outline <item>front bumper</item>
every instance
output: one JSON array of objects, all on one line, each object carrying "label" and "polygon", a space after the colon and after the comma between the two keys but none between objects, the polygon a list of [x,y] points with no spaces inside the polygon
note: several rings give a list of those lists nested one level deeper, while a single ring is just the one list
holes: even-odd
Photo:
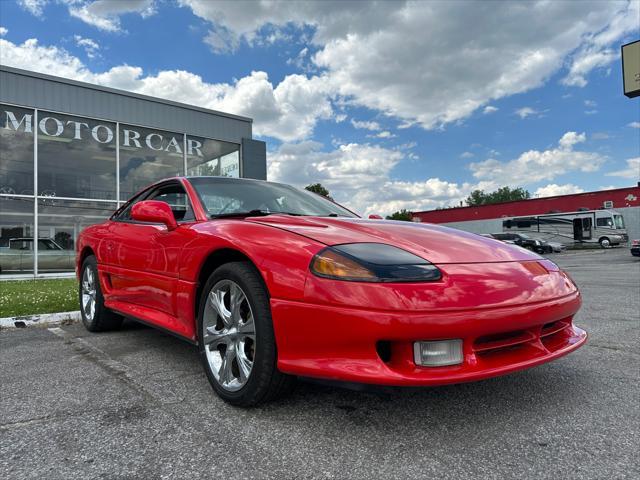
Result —
[{"label": "front bumper", "polygon": [[[585,331],[573,325],[572,318],[581,305],[580,295],[577,291],[563,297],[547,301],[508,307],[466,309],[445,309],[429,312],[408,312],[321,305],[271,298],[273,321],[278,351],[278,368],[285,373],[340,381],[402,386],[416,386],[439,385],[484,379],[535,366],[556,359],[578,348],[586,342],[587,335]],[[415,364],[413,356],[413,345],[415,341],[451,339],[463,339],[463,364],[443,367],[420,367]]]}]

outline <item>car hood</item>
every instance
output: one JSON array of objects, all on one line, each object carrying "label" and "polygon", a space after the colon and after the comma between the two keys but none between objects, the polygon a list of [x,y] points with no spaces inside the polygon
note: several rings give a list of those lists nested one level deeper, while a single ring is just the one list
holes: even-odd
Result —
[{"label": "car hood", "polygon": [[373,220],[357,218],[309,217],[299,217],[283,215],[270,215],[263,217],[250,217],[245,220],[271,226],[307,237],[327,245],[371,242],[389,244],[409,251],[435,264],[476,263],[485,263],[536,260],[542,258],[520,247],[459,230],[432,224],[382,220]]}]

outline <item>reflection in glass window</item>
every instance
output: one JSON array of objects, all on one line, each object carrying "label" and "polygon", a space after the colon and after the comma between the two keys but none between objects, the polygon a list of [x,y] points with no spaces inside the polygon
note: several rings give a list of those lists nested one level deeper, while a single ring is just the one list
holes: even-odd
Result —
[{"label": "reflection in glass window", "polygon": [[34,110],[0,104],[0,194],[33,195],[34,157],[33,141],[34,117]]},{"label": "reflection in glass window", "polygon": [[16,197],[0,196],[0,275],[10,274],[33,273],[33,255],[32,251],[33,233],[33,213],[34,207],[32,199]]},{"label": "reflection in glass window", "polygon": [[38,116],[38,185],[39,195],[48,196],[115,200],[116,188],[116,142],[115,135],[116,127],[114,123],[54,113],[39,111]]},{"label": "reflection in glass window", "polygon": [[181,134],[148,129],[139,127],[120,125],[120,200],[127,200],[138,191],[153,182],[165,178],[184,175],[183,143],[183,135]]},{"label": "reflection in glass window", "polygon": [[51,199],[38,199],[38,273],[73,271],[75,266],[75,243],[80,232],[88,226],[105,221],[116,210],[116,203]]},{"label": "reflection in glass window", "polygon": [[239,177],[240,173],[239,149],[239,145],[232,143],[202,138],[200,137],[187,136],[186,148],[187,152],[187,175],[198,176],[224,176]]}]

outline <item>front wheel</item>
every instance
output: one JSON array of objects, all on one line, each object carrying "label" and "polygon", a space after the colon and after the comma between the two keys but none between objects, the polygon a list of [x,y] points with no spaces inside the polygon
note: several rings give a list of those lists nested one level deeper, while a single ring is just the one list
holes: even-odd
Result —
[{"label": "front wheel", "polygon": [[111,311],[104,306],[104,299],[102,294],[98,277],[97,262],[95,257],[92,255],[86,258],[83,263],[81,269],[81,279],[79,287],[79,296],[80,310],[83,324],[87,330],[94,332],[104,331],[116,329],[121,326],[123,319],[121,316]]},{"label": "front wheel", "polygon": [[208,379],[216,393],[224,400],[236,406],[251,407],[270,400],[288,391],[293,384],[293,378],[280,372],[276,366],[277,354],[268,294],[259,274],[249,262],[231,262],[216,269],[205,284],[200,301],[198,320],[198,339],[200,356]]},{"label": "front wheel", "polygon": [[605,237],[599,239],[599,243],[602,248],[609,248],[611,245],[609,238]]}]

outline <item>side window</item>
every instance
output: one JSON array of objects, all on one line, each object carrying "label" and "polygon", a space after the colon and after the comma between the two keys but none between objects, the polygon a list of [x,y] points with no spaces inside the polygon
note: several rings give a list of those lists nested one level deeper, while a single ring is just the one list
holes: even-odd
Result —
[{"label": "side window", "polygon": [[113,220],[118,221],[124,222],[131,221],[131,209],[134,204],[143,199],[145,195],[142,195],[137,198],[129,201],[129,203],[125,204],[121,210],[117,214],[112,217]]},{"label": "side window", "polygon": [[175,218],[177,222],[193,221],[195,218],[187,195],[182,186],[178,184],[173,184],[161,187],[158,189],[153,191],[145,200],[152,200],[161,201],[169,204],[173,212]]},{"label": "side window", "polygon": [[613,228],[613,219],[609,217],[605,217],[603,218],[597,218],[596,221],[596,225],[599,227],[604,227]]},{"label": "side window", "polygon": [[38,246],[39,250],[54,250],[53,244],[50,242],[42,239],[38,241]]},{"label": "side window", "polygon": [[132,221],[131,216],[131,208],[137,203],[144,200],[153,200],[166,202],[170,205],[177,222],[193,221],[195,217],[187,195],[183,187],[179,184],[171,183],[173,184],[163,185],[152,190],[143,192],[129,201],[113,218],[114,221],[128,222]]}]

